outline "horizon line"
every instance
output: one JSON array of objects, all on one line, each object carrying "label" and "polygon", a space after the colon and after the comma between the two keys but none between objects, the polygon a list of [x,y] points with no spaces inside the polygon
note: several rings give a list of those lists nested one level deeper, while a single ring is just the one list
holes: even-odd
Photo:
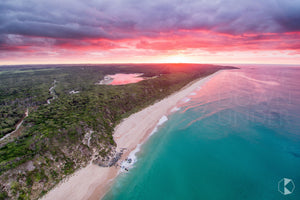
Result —
[{"label": "horizon line", "polygon": [[56,65],[104,65],[123,64],[129,65],[146,64],[200,64],[223,65],[287,65],[300,66],[300,63],[276,63],[210,63],[188,62],[152,62],[154,63],[146,62],[119,62],[113,63],[115,62],[110,63],[109,62],[105,63],[33,63],[15,64],[0,64],[0,67],[9,66],[13,66],[32,65],[41,65],[45,66]]}]

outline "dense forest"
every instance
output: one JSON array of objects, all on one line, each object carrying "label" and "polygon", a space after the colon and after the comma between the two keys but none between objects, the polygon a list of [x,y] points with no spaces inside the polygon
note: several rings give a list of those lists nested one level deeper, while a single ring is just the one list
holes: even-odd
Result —
[{"label": "dense forest", "polygon": [[[65,177],[77,169],[85,166],[92,160],[96,158],[104,158],[108,156],[114,151],[115,143],[112,136],[114,128],[122,119],[163,98],[178,90],[192,81],[210,74],[221,69],[229,69],[231,68],[212,65],[178,64],[141,64],[139,65],[58,65],[44,66],[40,65],[24,66],[0,66],[0,73],[0,199],[36,199],[43,195]],[[142,77],[149,77],[138,83],[123,85],[95,85],[106,75],[116,73],[143,73]]]}]

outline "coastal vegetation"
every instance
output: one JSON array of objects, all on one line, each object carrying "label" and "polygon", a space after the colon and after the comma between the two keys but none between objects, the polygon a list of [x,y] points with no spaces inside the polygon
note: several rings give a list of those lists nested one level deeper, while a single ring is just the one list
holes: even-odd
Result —
[{"label": "coastal vegetation", "polygon": [[[227,67],[209,65],[181,64],[145,64],[141,65],[68,65],[34,66],[0,66],[0,199],[38,199],[68,175],[72,174],[75,170],[85,166],[92,161],[100,162],[116,154],[115,149],[115,143],[113,139],[113,131],[115,127],[121,120],[138,111],[164,98],[195,80],[213,73],[221,69],[231,69]],[[133,84],[119,85],[102,85],[96,84],[107,75],[117,73],[142,73],[145,80]],[[14,131],[21,121],[23,122],[19,129]]]}]

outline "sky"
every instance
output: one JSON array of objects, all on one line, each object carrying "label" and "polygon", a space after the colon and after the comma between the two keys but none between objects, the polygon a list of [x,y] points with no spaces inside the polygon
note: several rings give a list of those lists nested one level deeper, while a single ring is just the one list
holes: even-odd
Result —
[{"label": "sky", "polygon": [[0,65],[11,64],[94,63],[240,63],[300,64],[300,0],[295,0],[0,0]]}]

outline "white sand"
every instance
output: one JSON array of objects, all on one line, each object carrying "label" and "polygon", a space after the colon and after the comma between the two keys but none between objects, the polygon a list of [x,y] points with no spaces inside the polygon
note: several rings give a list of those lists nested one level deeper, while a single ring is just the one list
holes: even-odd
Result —
[{"label": "white sand", "polygon": [[[114,139],[116,141],[118,149],[125,148],[127,149],[120,160],[124,160],[129,154],[133,150],[140,144],[144,142],[162,117],[169,114],[174,107],[182,100],[218,73],[218,72],[204,78],[191,83],[179,91],[160,101],[136,113],[125,119],[115,128]],[[116,167],[104,168],[91,164],[86,167],[79,170],[69,178],[57,186],[42,198],[44,200],[65,200],[70,199],[75,200],[92,199],[96,199],[98,200],[103,197],[111,185],[113,180],[118,174],[118,170]]]}]

